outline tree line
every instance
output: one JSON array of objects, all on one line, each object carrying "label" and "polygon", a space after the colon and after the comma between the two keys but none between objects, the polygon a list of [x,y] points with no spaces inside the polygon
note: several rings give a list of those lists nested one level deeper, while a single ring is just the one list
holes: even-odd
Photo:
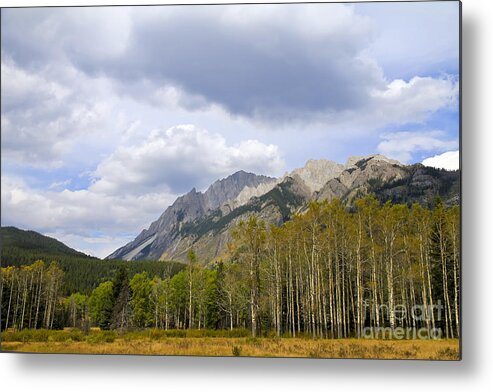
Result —
[{"label": "tree line", "polygon": [[23,249],[11,246],[2,243],[1,258],[1,263],[3,267],[11,266],[20,267],[32,264],[40,260],[47,262],[55,261],[60,268],[64,271],[64,277],[61,288],[63,296],[67,296],[73,293],[79,292],[88,296],[97,285],[103,281],[112,280],[120,267],[127,266],[130,275],[144,271],[146,271],[153,276],[160,275],[172,266],[172,273],[177,272],[183,268],[182,264],[177,262],[146,260],[135,261],[113,260],[104,260],[92,257],[83,258],[71,255],[63,255],[52,253],[48,251],[38,251],[35,249]]},{"label": "tree line", "polygon": [[[305,211],[279,227],[269,226],[254,215],[238,224],[232,235],[226,259],[203,267],[191,248],[188,254],[188,265],[179,272],[171,269],[152,275],[145,271],[132,274],[127,266],[121,265],[113,279],[104,281],[88,294],[77,292],[63,298],[56,294],[63,274],[56,273],[56,265],[45,266],[41,262],[18,268],[11,267],[2,269],[2,314],[9,314],[2,319],[2,328],[52,328],[57,325],[87,328],[91,325],[106,329],[123,330],[152,327],[166,329],[219,329],[250,328],[253,336],[272,334],[279,336],[308,336],[330,338],[361,337],[365,327],[440,328],[446,338],[458,337],[460,333],[460,251],[459,206],[446,207],[438,198],[433,208],[387,203],[381,205],[375,197],[369,196],[356,201],[349,209],[338,200],[311,203]],[[35,318],[36,310],[43,315]]]}]

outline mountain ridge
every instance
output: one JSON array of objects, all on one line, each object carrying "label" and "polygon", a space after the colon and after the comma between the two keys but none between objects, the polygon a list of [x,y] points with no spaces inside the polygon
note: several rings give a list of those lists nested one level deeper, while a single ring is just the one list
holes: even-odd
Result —
[{"label": "mountain ridge", "polygon": [[150,258],[185,261],[188,250],[193,247],[199,257],[205,264],[225,254],[227,244],[231,238],[231,231],[239,221],[254,213],[270,224],[279,225],[290,219],[294,213],[302,212],[309,202],[338,198],[349,206],[358,198],[371,192],[382,202],[389,200],[398,203],[419,203],[431,205],[437,195],[443,197],[446,204],[458,203],[460,190],[458,171],[452,172],[426,167],[420,164],[406,165],[378,154],[362,157],[349,157],[344,165],[325,159],[309,160],[304,167],[296,169],[277,179],[241,171],[213,183],[204,193],[198,192],[193,188],[188,194],[181,196],[154,222],[133,241],[112,253],[106,258],[120,258],[133,260]]},{"label": "mountain ridge", "polygon": [[44,235],[38,232],[31,230],[25,230],[12,226],[1,226],[0,231],[1,245],[3,249],[9,248],[9,249],[34,252],[41,254],[60,256],[71,256],[83,258],[93,258],[93,257],[84,253],[71,248],[62,242],[52,237]]},{"label": "mountain ridge", "polygon": [[116,258],[131,260],[137,258],[148,257],[159,259],[163,253],[161,249],[171,246],[175,233],[179,233],[184,224],[201,218],[218,208],[229,200],[233,200],[246,185],[254,187],[264,183],[275,181],[275,178],[250,173],[240,170],[231,175],[216,181],[208,187],[204,193],[198,191],[194,188],[188,193],[177,198],[174,203],[167,208],[156,221],[152,222],[148,229],[144,229],[135,239],[106,257],[111,259]]}]

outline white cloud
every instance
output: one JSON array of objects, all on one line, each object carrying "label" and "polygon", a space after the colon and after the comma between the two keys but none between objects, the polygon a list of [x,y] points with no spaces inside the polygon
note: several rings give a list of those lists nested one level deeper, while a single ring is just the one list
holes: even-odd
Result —
[{"label": "white cloud", "polygon": [[92,256],[103,258],[114,252],[118,248],[133,240],[134,236],[119,236],[103,235],[96,237],[91,237],[65,233],[60,231],[53,232],[47,232],[43,234],[57,239],[70,247]]},{"label": "white cloud", "polygon": [[71,179],[67,179],[67,180],[60,181],[56,181],[49,185],[48,189],[61,189],[61,190],[65,189],[70,185],[72,181]]},{"label": "white cloud", "polygon": [[459,168],[460,155],[458,150],[454,151],[448,151],[439,155],[435,155],[435,156],[424,159],[422,163],[423,165],[438,168],[449,170],[458,170]]},{"label": "white cloud", "polygon": [[410,161],[414,153],[440,151],[445,151],[458,147],[458,140],[443,140],[446,136],[445,132],[437,130],[432,131],[406,132],[407,131],[388,133],[381,135],[382,140],[378,145],[378,151],[384,155],[398,160],[405,163]]},{"label": "white cloud", "polygon": [[377,88],[372,88],[366,101],[354,108],[340,111],[322,111],[314,114],[304,123],[295,123],[299,129],[307,128],[311,125],[317,125],[332,133],[346,132],[353,137],[359,133],[368,135],[385,127],[401,125],[426,123],[430,116],[441,110],[452,112],[458,110],[458,100],[459,84],[457,79],[449,75],[445,75],[438,77],[414,77],[407,81],[400,79],[389,81]]},{"label": "white cloud", "polygon": [[457,104],[459,88],[458,81],[450,77],[442,77],[438,78],[426,77],[414,77],[407,82],[399,79],[394,80],[387,85],[385,89],[379,90],[373,90],[372,95],[373,99],[370,106],[370,115],[374,117],[373,121],[381,125],[385,125],[391,123],[401,124],[422,122],[431,114],[441,109],[453,109]]},{"label": "white cloud", "polygon": [[231,174],[239,170],[251,171],[257,174],[280,174],[284,169],[284,164],[278,147],[272,144],[267,145],[255,140],[246,140],[236,144],[229,145],[224,137],[192,125],[180,125],[164,130],[160,129],[152,131],[148,137],[138,145],[118,147],[115,152],[100,163],[94,173],[96,179],[89,189],[93,192],[109,194],[144,194],[148,192],[163,192],[182,193],[188,191],[192,185],[201,190],[217,179]]},{"label": "white cloud", "polygon": [[[80,145],[91,140],[98,141],[92,145],[103,146],[108,139],[115,139],[123,125],[122,116],[117,109],[118,97],[112,93],[111,81],[105,78],[90,78],[69,64],[56,62],[36,70],[30,70],[21,68],[2,52],[2,61],[1,65],[2,79],[1,97],[2,101],[1,115],[2,127],[2,156],[15,163],[33,167],[56,168],[64,165],[66,156],[76,148],[80,151]],[[94,148],[85,157],[94,156]]]},{"label": "white cloud", "polygon": [[[66,189],[60,192],[30,188],[22,179],[12,176],[2,174],[1,183],[1,207],[2,225],[12,225],[23,228],[27,228],[46,233],[56,233],[55,238],[67,238],[71,239],[68,244],[87,253],[89,248],[93,248],[93,253],[100,249],[105,251],[109,249],[114,250],[113,245],[121,246],[140,231],[145,228],[163,212],[166,207],[174,201],[177,195],[168,193],[149,193],[145,195],[108,195],[85,190],[71,191]],[[95,241],[99,242],[97,246],[90,245]]]}]

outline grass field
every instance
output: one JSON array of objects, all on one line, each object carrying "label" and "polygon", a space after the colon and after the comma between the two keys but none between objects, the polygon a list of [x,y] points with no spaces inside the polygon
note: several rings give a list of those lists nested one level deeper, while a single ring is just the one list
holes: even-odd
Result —
[{"label": "grass field", "polygon": [[459,343],[458,339],[448,340],[391,340],[335,339],[283,338],[263,338],[216,336],[204,336],[208,333],[197,333],[182,337],[164,333],[165,331],[150,330],[119,335],[113,332],[93,332],[86,336],[80,331],[52,331],[24,333],[7,332],[2,334],[1,351],[49,353],[119,354],[164,355],[202,356],[291,357],[326,358],[408,359],[459,360]]}]

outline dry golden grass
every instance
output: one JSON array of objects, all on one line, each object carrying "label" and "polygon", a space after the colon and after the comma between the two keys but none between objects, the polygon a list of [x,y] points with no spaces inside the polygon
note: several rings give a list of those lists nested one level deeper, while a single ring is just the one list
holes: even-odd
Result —
[{"label": "dry golden grass", "polygon": [[119,338],[112,342],[89,343],[84,341],[78,342],[2,342],[2,351],[53,353],[116,354],[165,355],[198,356],[232,356],[338,358],[399,359],[459,360],[459,343],[458,339],[446,340],[368,340],[346,339],[337,340],[323,339],[277,338],[219,338],[211,337],[187,338],[166,337],[158,340],[146,339],[131,339]]}]

